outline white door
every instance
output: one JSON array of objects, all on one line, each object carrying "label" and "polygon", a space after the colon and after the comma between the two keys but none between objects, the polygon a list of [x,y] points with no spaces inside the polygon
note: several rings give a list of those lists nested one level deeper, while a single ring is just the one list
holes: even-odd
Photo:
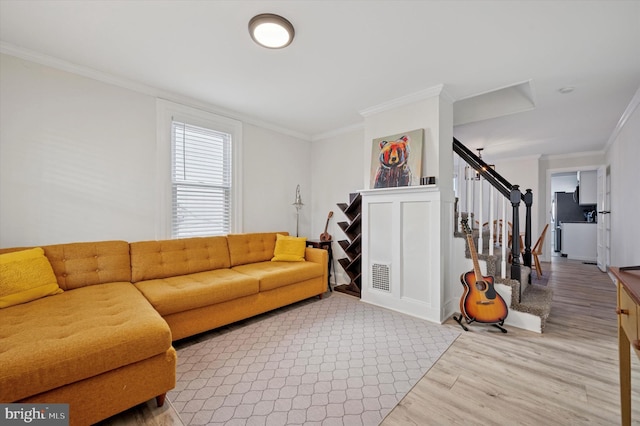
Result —
[{"label": "white door", "polygon": [[607,166],[600,166],[597,171],[597,209],[598,213],[597,218],[597,265],[601,271],[606,272],[609,265],[609,245],[608,241],[609,237],[610,220],[609,213],[609,185],[607,177]]}]

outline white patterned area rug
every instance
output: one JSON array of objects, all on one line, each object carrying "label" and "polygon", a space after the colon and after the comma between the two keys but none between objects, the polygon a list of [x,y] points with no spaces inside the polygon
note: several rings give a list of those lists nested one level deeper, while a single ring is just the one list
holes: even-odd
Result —
[{"label": "white patterned area rug", "polygon": [[460,333],[455,329],[363,303],[354,297],[335,292],[323,299],[311,299],[176,344],[178,359],[176,388],[167,394],[185,425],[363,425],[378,425],[453,342]]}]

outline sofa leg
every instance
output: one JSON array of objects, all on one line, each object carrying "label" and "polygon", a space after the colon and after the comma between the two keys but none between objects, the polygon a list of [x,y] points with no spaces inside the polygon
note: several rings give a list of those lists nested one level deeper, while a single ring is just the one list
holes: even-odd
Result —
[{"label": "sofa leg", "polygon": [[323,294],[319,294],[318,296],[321,301],[323,298]]},{"label": "sofa leg", "polygon": [[156,399],[157,407],[162,407],[165,401],[166,395],[166,393],[156,396]]}]

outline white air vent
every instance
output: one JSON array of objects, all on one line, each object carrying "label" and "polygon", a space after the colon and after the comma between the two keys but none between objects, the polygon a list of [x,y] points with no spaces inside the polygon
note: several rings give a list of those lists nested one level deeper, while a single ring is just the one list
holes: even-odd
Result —
[{"label": "white air vent", "polygon": [[372,285],[373,288],[381,291],[390,292],[390,264],[372,263],[371,267]]}]

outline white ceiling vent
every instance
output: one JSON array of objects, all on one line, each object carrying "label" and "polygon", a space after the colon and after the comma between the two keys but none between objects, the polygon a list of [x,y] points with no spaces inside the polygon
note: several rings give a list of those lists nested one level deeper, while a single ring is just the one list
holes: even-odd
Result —
[{"label": "white ceiling vent", "polygon": [[458,100],[453,104],[454,118],[454,126],[490,119],[535,109],[535,97],[532,82],[533,81],[529,80],[524,82],[482,93]]}]

